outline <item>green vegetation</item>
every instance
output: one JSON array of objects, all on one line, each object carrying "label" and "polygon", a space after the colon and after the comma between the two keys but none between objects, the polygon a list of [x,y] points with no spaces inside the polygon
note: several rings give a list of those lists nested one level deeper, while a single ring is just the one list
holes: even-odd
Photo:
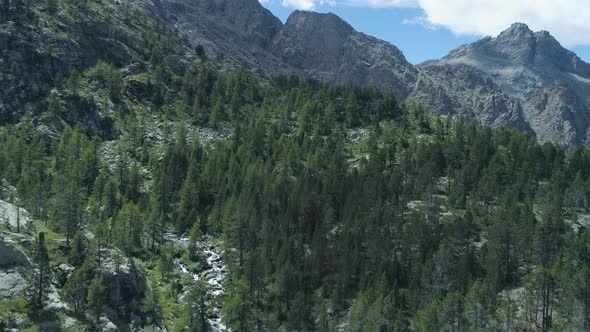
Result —
[{"label": "green vegetation", "polygon": [[[351,331],[582,330],[590,329],[589,234],[586,230],[590,193],[590,151],[583,149],[564,150],[553,144],[541,144],[514,130],[493,130],[442,116],[431,116],[418,105],[399,105],[394,96],[371,88],[343,88],[285,76],[262,82],[247,69],[215,70],[202,46],[194,48],[146,15],[109,1],[79,2],[59,0],[27,6],[25,12],[53,28],[61,29],[45,16],[59,11],[79,24],[86,9],[122,28],[110,32],[111,38],[125,45],[132,24],[140,35],[145,54],[135,54],[125,63],[101,54],[93,63],[60,73],[62,78],[40,90],[48,108],[3,124],[0,134],[0,179],[16,188],[20,204],[32,214],[37,241],[29,254],[34,266],[28,299],[0,300],[0,315],[5,322],[21,329],[38,327],[52,310],[46,307],[51,274],[65,264],[74,268],[57,287],[70,308],[63,311],[76,319],[79,329],[99,327],[113,296],[108,288],[121,281],[113,275],[145,276],[145,284],[126,305],[129,311],[117,316],[120,329],[132,328],[207,331],[210,299],[206,282],[195,282],[178,272],[177,259],[198,271],[204,259],[196,242],[206,234],[225,249],[223,257],[228,270],[222,302],[223,322],[234,331],[266,330],[333,331],[342,326]],[[109,140],[82,117],[68,124],[64,107],[73,100],[90,100],[97,105],[110,105],[117,140]],[[174,72],[166,55],[178,55],[195,51],[200,65],[187,66],[183,72]],[[228,139],[200,141],[194,129],[200,127],[232,131]],[[166,232],[191,235],[186,249],[166,239]],[[27,313],[28,321],[14,324],[9,312]],[[9,4],[10,11],[3,11],[5,21],[20,9]],[[59,132],[41,130],[46,123]],[[14,201],[0,190],[2,200]],[[35,21],[22,16],[21,23]],[[144,68],[130,73],[132,66]]]}]

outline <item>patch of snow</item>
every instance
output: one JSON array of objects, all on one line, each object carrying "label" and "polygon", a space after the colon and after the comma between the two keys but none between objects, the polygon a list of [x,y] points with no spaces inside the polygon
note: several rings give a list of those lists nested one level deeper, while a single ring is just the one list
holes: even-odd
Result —
[{"label": "patch of snow", "polygon": [[590,79],[582,77],[578,75],[573,73],[569,73],[572,77],[578,81],[585,83],[590,84]]}]

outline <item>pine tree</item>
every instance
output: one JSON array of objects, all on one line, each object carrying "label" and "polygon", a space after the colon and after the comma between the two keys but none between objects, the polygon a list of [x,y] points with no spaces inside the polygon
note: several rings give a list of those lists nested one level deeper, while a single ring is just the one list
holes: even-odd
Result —
[{"label": "pine tree", "polygon": [[89,285],[88,288],[86,301],[95,318],[95,323],[98,327],[100,323],[100,317],[102,313],[102,306],[106,298],[108,289],[105,284],[104,278],[100,274],[94,278]]},{"label": "pine tree", "polygon": [[87,279],[91,274],[87,263],[81,267],[73,271],[69,278],[67,280],[64,286],[63,290],[66,298],[71,305],[75,313],[80,314],[84,313],[86,309],[87,291],[88,286],[87,283]]},{"label": "pine tree", "polygon": [[163,320],[163,314],[160,302],[160,296],[157,288],[151,288],[147,293],[144,300],[142,302],[142,311],[145,317],[147,317],[147,322],[154,326],[159,326]]},{"label": "pine tree", "polygon": [[197,219],[194,223],[191,229],[189,236],[189,244],[187,249],[188,251],[189,258],[193,259],[191,260],[195,260],[198,258],[199,246],[198,244],[201,239],[203,236],[203,232],[201,231],[201,227],[200,220]]},{"label": "pine tree", "polygon": [[51,272],[49,258],[46,246],[45,245],[45,233],[40,232],[34,246],[32,260],[34,264],[28,291],[28,302],[31,315],[37,317],[41,314],[46,303],[51,285]]},{"label": "pine tree", "polygon": [[189,166],[188,174],[184,181],[179,193],[180,197],[180,201],[178,211],[177,231],[181,233],[185,232],[197,219],[198,205],[198,189],[196,185],[198,178],[197,168],[193,161]]},{"label": "pine tree", "polygon": [[2,0],[2,12],[0,18],[3,21],[9,20],[10,19],[11,9],[11,1],[9,0]]},{"label": "pine tree", "polygon": [[189,317],[189,327],[191,331],[200,332],[205,332],[210,330],[207,318],[207,307],[206,303],[207,291],[207,284],[204,279],[200,279],[196,284],[190,287],[188,295],[188,303],[190,304]]},{"label": "pine tree", "polygon": [[227,299],[225,302],[224,312],[225,310],[224,322],[228,327],[235,331],[248,331],[252,329],[252,311],[253,307],[251,301],[252,299],[248,291],[246,283],[243,281],[238,281],[238,282],[230,286],[228,290]]}]

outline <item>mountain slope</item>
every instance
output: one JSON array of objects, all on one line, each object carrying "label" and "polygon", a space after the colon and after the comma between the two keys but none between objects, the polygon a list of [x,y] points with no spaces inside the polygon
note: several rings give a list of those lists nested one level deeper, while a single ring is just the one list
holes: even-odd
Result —
[{"label": "mountain slope", "polygon": [[223,59],[223,66],[232,68],[243,66],[259,71],[271,76],[282,74],[296,73],[294,70],[271,55],[267,49],[274,36],[282,27],[282,22],[260,4],[257,0],[198,0],[194,1],[178,0],[129,0],[133,5],[148,9],[166,23],[173,26],[193,44],[203,46],[209,59]]},{"label": "mountain slope", "polygon": [[468,66],[474,69],[478,74],[491,80],[508,96],[518,99],[532,128],[542,142],[550,141],[559,143],[565,146],[583,145],[588,146],[590,142],[586,133],[590,124],[587,112],[590,105],[590,64],[584,62],[572,52],[562,47],[557,40],[546,31],[533,32],[525,24],[516,23],[495,38],[487,37],[471,44],[462,46],[452,51],[440,60],[427,63],[423,67],[447,65],[454,69],[460,66]]},{"label": "mountain slope", "polygon": [[452,64],[463,64],[474,67],[483,75],[491,78],[509,95],[521,98],[525,98],[535,93],[539,89],[552,83],[556,80],[561,80],[569,83],[573,86],[583,85],[589,89],[590,85],[584,81],[590,79],[590,65],[578,58],[574,53],[563,48],[555,38],[545,31],[533,32],[525,24],[516,23],[495,38],[488,37],[469,45],[462,46],[454,50],[436,63]]},{"label": "mountain slope", "polygon": [[147,8],[168,23],[173,25],[195,45],[204,46],[210,58],[222,57],[235,67],[246,64],[249,68],[263,73],[269,77],[281,74],[294,74],[343,85],[353,84],[359,86],[373,85],[387,91],[393,91],[402,97],[408,96],[416,78],[417,71],[405,58],[400,50],[391,44],[356,31],[346,22],[334,14],[322,14],[300,11],[294,11],[284,25],[256,0],[200,0],[196,1],[174,0],[130,0],[133,4]]},{"label": "mountain slope", "polygon": [[[414,67],[394,45],[359,32],[336,15],[299,11],[292,12],[285,25],[256,0],[129,0],[125,3],[117,2],[114,8],[147,9],[169,28],[184,36],[183,45],[192,49],[185,49],[175,56],[169,56],[165,63],[180,76],[191,62],[207,61],[210,66],[225,69],[245,68],[266,79],[283,74],[316,79],[340,85],[375,86],[386,92],[394,91],[399,100],[417,101],[425,105],[430,112],[447,114],[494,127],[514,127],[536,136],[543,141],[559,142],[565,146],[590,144],[587,134],[590,120],[586,113],[590,106],[590,66],[558,43],[548,32],[532,32],[525,24],[515,24],[495,38],[488,37],[472,44],[461,46],[443,58]],[[4,55],[7,63],[19,62],[24,65],[3,68],[0,122],[15,122],[28,110],[38,109],[39,103],[46,102],[50,88],[42,83],[54,79],[57,72],[67,71],[72,67],[84,70],[101,59],[119,66],[143,66],[132,59],[149,58],[152,53],[145,50],[148,30],[137,34],[129,21],[97,22],[90,16],[84,22],[72,18],[64,10],[55,12],[56,26],[42,29],[26,26],[17,29],[6,24],[0,30],[0,46],[18,45],[21,51]],[[60,118],[69,124],[84,121],[107,138],[114,135],[108,115],[112,110],[98,107],[94,101],[72,100],[64,110],[83,109],[81,118],[72,117],[77,112],[64,111]],[[541,102],[544,89],[555,87],[568,92],[554,94],[550,103]],[[134,81],[130,88],[140,94],[152,94],[153,90]],[[33,54],[31,59],[15,59],[14,54]],[[114,29],[112,22],[123,28]],[[93,11],[85,10],[83,16]],[[34,73],[27,76],[21,72]]]},{"label": "mountain slope", "polygon": [[271,52],[283,61],[314,78],[343,85],[351,84],[360,86],[373,85],[382,89],[396,92],[400,97],[404,98],[409,94],[411,87],[416,79],[417,71],[405,58],[400,50],[391,44],[356,31],[346,22],[334,14],[323,14],[301,11],[295,11],[289,17],[283,28],[275,37],[272,43]]},{"label": "mountain slope", "polygon": [[26,6],[16,4],[9,8],[7,21],[0,24],[0,125],[19,122],[25,115],[29,115],[34,124],[56,134],[65,127],[78,125],[105,138],[112,138],[118,135],[114,119],[134,108],[159,108],[154,98],[159,93],[161,99],[174,77],[183,75],[201,61],[190,46],[176,35],[176,31],[169,29],[156,18],[127,4],[111,1],[99,2],[82,2],[72,6],[53,8],[45,3],[32,3]]},{"label": "mountain slope", "polygon": [[507,96],[489,79],[484,78],[476,73],[471,67],[462,65],[453,67],[445,65],[433,65],[420,69],[417,82],[408,100],[418,101],[431,113],[447,114],[464,120],[473,121],[493,128],[506,127],[515,128],[534,136],[534,134],[523,115],[521,104],[516,100]]}]

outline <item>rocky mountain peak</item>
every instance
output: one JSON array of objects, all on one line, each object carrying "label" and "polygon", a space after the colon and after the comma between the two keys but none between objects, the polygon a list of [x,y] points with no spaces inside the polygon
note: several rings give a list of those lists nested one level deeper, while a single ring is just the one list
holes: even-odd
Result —
[{"label": "rocky mountain peak", "polygon": [[392,91],[402,98],[408,95],[416,78],[417,70],[406,60],[401,51],[391,44],[356,31],[346,22],[335,14],[329,13],[325,14],[303,11],[296,11],[291,14],[281,30],[275,37],[271,46],[271,54],[293,67],[301,70],[309,76],[321,80],[346,85],[351,84],[361,86],[371,85],[376,86],[386,91]]},{"label": "rocky mountain peak", "polygon": [[314,41],[312,46],[322,48],[332,52],[339,48],[347,37],[355,31],[349,24],[333,13],[318,13],[306,11],[302,11],[296,10],[288,18],[283,29],[288,34],[309,38]]},{"label": "rocky mountain peak", "polygon": [[203,12],[214,15],[225,20],[236,28],[254,39],[261,46],[265,46],[281,28],[282,24],[278,18],[260,4],[258,0],[197,0],[198,5],[206,7]]},{"label": "rocky mountain peak", "polygon": [[335,14],[333,13],[321,13],[306,11],[296,10],[289,16],[285,25],[288,26],[296,26],[302,28],[319,28],[331,31],[335,30],[350,33],[354,30],[351,25]]},{"label": "rocky mountain peak", "polygon": [[532,65],[534,61],[536,42],[535,34],[529,28],[526,24],[520,23],[515,23],[508,29],[499,34],[497,38],[491,40],[486,46],[489,47],[489,51],[496,53],[511,60],[515,61],[523,65]]},{"label": "rocky mountain peak", "polygon": [[527,24],[519,22],[518,22],[511,24],[511,26],[500,34],[500,36],[505,35],[523,35],[530,34],[534,33],[532,31]]}]

